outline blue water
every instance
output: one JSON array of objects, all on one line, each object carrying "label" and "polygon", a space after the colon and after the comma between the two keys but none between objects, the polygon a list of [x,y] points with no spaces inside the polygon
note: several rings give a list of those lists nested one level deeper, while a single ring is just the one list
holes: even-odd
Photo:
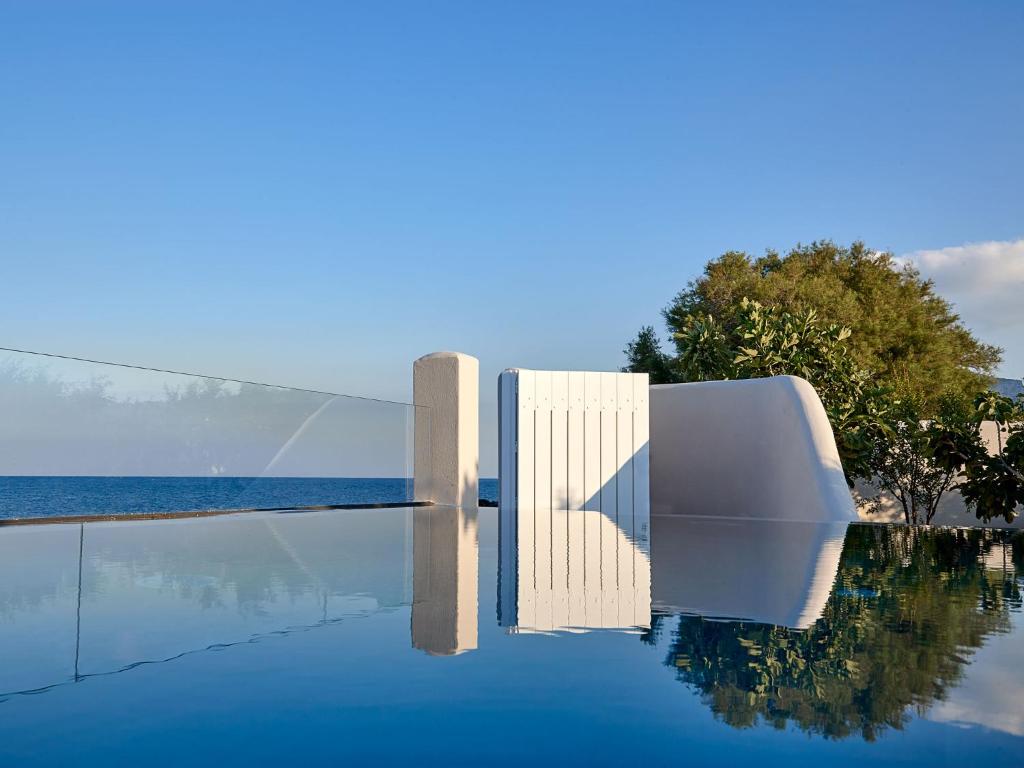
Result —
[{"label": "blue water", "polygon": [[[247,514],[195,519],[0,527],[0,766],[461,765],[1019,766],[1024,763],[1024,645],[1021,608],[1024,538],[1000,531],[923,530],[869,525],[816,529],[807,524],[701,523],[652,518],[650,551],[598,521],[605,540],[587,538],[578,551],[499,541],[499,511],[428,508]],[[573,581],[573,562],[601,564],[600,579]],[[551,631],[559,619],[604,629]],[[807,561],[814,578],[786,580]],[[567,565],[568,583],[547,577]],[[696,613],[670,606],[702,604]]]},{"label": "blue water", "polygon": [[[81,515],[134,514],[217,509],[268,508],[395,502],[409,501],[412,497],[412,481],[406,478],[257,478],[211,477],[52,477],[0,476],[0,519]],[[497,480],[483,478],[480,482],[481,499],[497,500]]]}]

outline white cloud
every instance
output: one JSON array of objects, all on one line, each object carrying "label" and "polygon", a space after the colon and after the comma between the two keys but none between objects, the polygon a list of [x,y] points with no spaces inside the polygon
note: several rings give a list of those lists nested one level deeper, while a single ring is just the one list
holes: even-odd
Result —
[{"label": "white cloud", "polygon": [[900,257],[899,261],[913,263],[924,277],[932,279],[939,294],[953,302],[964,323],[983,341],[1003,347],[1005,351],[1001,374],[1008,377],[1024,378],[1024,239],[1012,241],[992,241],[932,250],[916,251]]},{"label": "white cloud", "polygon": [[1024,645],[1020,644],[1019,623],[1015,621],[1015,632],[990,636],[983,647],[970,657],[963,680],[949,691],[946,700],[938,702],[926,715],[928,720],[965,725],[975,725],[1024,737],[1024,710],[1020,705],[1024,691]]}]

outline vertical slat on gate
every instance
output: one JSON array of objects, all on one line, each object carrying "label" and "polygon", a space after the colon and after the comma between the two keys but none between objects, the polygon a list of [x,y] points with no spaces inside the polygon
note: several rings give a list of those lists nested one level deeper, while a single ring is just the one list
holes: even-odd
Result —
[{"label": "vertical slat on gate", "polygon": [[551,447],[552,486],[551,553],[553,616],[554,627],[568,626],[568,516],[566,512],[568,508],[568,372],[560,371],[551,373],[552,390]]},{"label": "vertical slat on gate", "polygon": [[617,519],[620,528],[628,538],[632,538],[633,530],[633,461],[634,447],[633,418],[634,414],[632,374],[622,373],[616,375],[617,393],[617,402],[616,419],[617,423],[616,458]]},{"label": "vertical slat on gate", "polygon": [[649,548],[650,510],[650,483],[649,476],[650,458],[649,435],[649,376],[644,374],[633,377],[634,393],[634,417],[633,421],[634,441],[633,475],[634,495],[634,527],[637,543],[642,548]]},{"label": "vertical slat on gate", "polygon": [[601,444],[600,440],[601,428],[600,416],[601,408],[601,374],[596,372],[585,372],[584,378],[584,491],[585,509],[600,511],[601,471],[600,452]]},{"label": "vertical slat on gate", "polygon": [[568,371],[551,372],[551,406],[552,410],[551,425],[551,456],[552,508],[557,509],[568,509],[568,479]]},{"label": "vertical slat on gate", "polygon": [[518,557],[518,595],[517,606],[518,622],[520,626],[533,626],[536,621],[535,601],[536,597],[536,583],[534,503],[535,495],[534,469],[535,463],[535,426],[536,414],[535,371],[520,370],[518,378],[518,430],[517,441],[518,463],[517,479],[518,489],[517,497]]},{"label": "vertical slat on gate", "polygon": [[584,443],[585,397],[584,374],[580,372],[568,372],[568,480],[569,500],[568,523],[568,556],[569,626],[586,627],[585,598],[585,521],[584,505],[585,499],[584,468]]},{"label": "vertical slat on gate", "polygon": [[536,389],[535,464],[535,555],[537,586],[537,627],[543,630],[552,629],[551,609],[552,567],[551,551],[552,511],[551,439],[552,435],[552,376],[550,371],[537,371],[535,375]]},{"label": "vertical slat on gate", "polygon": [[602,605],[602,626],[616,626],[618,619],[616,592],[618,582],[617,503],[617,450],[616,445],[617,433],[617,373],[603,373],[601,377],[601,473],[602,482],[601,501],[602,520],[601,533]]},{"label": "vertical slat on gate", "polygon": [[600,375],[601,387],[600,429],[601,495],[601,512],[614,521],[616,517],[616,477],[617,465],[616,436],[617,374],[603,371]]},{"label": "vertical slat on gate", "polygon": [[584,375],[584,446],[583,450],[584,472],[584,498],[585,502],[584,527],[584,575],[586,598],[586,620],[588,626],[599,626],[601,569],[600,525],[601,511],[600,499],[601,483],[600,439],[601,425],[600,417],[601,405],[601,374],[587,371]]},{"label": "vertical slat on gate", "polygon": [[617,547],[619,610],[619,626],[629,626],[633,624],[633,604],[632,594],[633,578],[633,457],[633,389],[632,374],[620,373],[616,375],[617,393],[617,408],[616,412],[617,430],[617,471],[616,475],[618,542]]},{"label": "vertical slat on gate", "polygon": [[567,438],[568,445],[567,463],[568,505],[569,510],[579,510],[584,508],[585,497],[584,476],[584,421],[585,417],[584,402],[584,374],[580,372],[569,372],[567,376],[568,391]]},{"label": "vertical slat on gate", "polygon": [[[535,453],[534,449],[535,437],[534,433],[536,405],[535,388],[535,371],[521,370],[518,374],[517,453],[517,502],[520,510],[532,510],[534,505],[534,475]],[[532,526],[529,534],[532,541]],[[532,524],[532,514],[530,518]]]},{"label": "vertical slat on gate", "polygon": [[634,442],[633,472],[634,508],[634,547],[633,554],[634,576],[634,626],[650,626],[651,616],[651,596],[649,466],[649,378],[646,374],[633,377],[634,395],[634,416],[633,420]]}]

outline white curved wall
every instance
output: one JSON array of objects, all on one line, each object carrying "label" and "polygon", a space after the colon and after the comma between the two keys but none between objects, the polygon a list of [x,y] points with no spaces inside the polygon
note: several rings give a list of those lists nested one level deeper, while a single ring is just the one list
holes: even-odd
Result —
[{"label": "white curved wall", "polygon": [[749,380],[660,385],[650,387],[650,468],[652,513],[665,514],[809,521],[856,521],[855,506],[844,477],[832,430],[817,393],[807,381],[793,375]]}]

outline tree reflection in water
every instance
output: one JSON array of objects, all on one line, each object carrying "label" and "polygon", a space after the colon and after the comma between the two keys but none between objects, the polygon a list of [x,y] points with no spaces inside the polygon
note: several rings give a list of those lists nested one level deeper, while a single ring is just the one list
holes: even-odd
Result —
[{"label": "tree reflection in water", "polygon": [[[675,669],[678,679],[696,689],[717,718],[737,728],[767,725],[780,729],[793,725],[807,732],[838,740],[856,734],[871,742],[887,729],[903,729],[914,713],[923,714],[961,680],[972,654],[990,635],[1011,631],[1011,612],[1021,609],[1020,575],[1024,573],[1024,534],[991,530],[930,529],[853,524],[848,530],[836,580],[821,618],[805,631],[748,622],[715,621],[696,616],[678,616],[665,664]],[[674,617],[656,614],[646,641],[653,643]]]}]

